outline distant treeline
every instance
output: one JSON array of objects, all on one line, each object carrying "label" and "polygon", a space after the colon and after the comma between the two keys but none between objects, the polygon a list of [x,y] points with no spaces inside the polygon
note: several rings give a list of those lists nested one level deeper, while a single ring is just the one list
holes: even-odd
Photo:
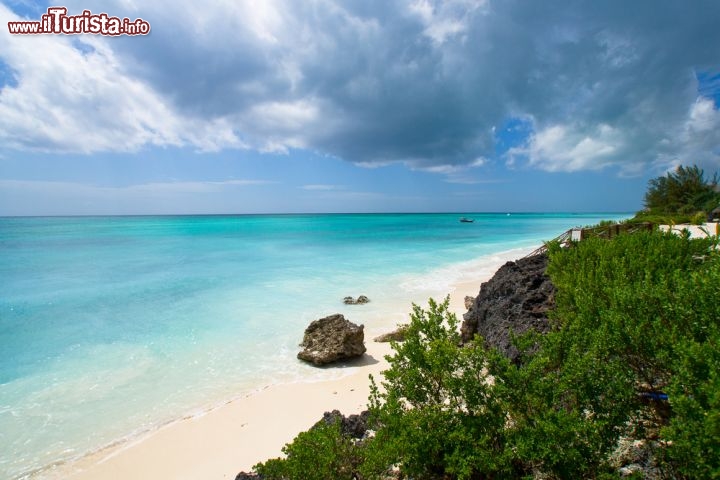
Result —
[{"label": "distant treeline", "polygon": [[701,223],[707,220],[712,211],[720,206],[720,190],[718,186],[718,174],[716,173],[710,178],[706,177],[704,171],[697,166],[679,166],[674,171],[650,180],[644,199],[645,209],[637,214],[635,220],[644,221],[652,221],[656,223]]}]

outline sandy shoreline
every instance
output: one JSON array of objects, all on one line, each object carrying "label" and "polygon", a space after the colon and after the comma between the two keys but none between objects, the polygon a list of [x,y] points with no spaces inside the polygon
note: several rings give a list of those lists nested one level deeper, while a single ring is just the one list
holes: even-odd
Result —
[{"label": "sandy shoreline", "polygon": [[[250,471],[254,464],[281,455],[281,448],[300,432],[308,428],[321,418],[325,411],[336,409],[347,415],[360,412],[366,408],[369,391],[368,375],[372,374],[379,381],[383,370],[388,368],[384,356],[393,352],[388,344],[375,343],[366,328],[367,354],[358,361],[344,365],[346,375],[339,379],[268,386],[261,390],[226,403],[201,415],[183,418],[137,438],[86,456],[78,460],[59,465],[31,477],[37,479],[103,480],[137,478],[155,478],[183,480],[233,479],[240,470]],[[464,300],[466,295],[476,296],[481,282],[492,276],[485,273],[471,280],[466,278],[451,287],[451,309],[460,318],[465,311]],[[410,312],[410,304],[401,307],[405,311]]]}]

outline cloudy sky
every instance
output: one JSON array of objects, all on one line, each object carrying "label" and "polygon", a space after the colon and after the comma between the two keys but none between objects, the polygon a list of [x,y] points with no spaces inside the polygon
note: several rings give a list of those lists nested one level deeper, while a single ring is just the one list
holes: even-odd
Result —
[{"label": "cloudy sky", "polygon": [[152,32],[148,36],[51,35],[25,36],[8,34],[7,21],[38,20],[51,4],[26,0],[0,0],[0,215],[428,211],[628,211],[639,210],[647,181],[678,164],[700,164],[708,173],[720,169],[720,3],[716,0],[557,1],[467,0],[233,0],[202,2],[183,0],[68,0],[64,4],[72,15],[86,11],[149,21]]}]

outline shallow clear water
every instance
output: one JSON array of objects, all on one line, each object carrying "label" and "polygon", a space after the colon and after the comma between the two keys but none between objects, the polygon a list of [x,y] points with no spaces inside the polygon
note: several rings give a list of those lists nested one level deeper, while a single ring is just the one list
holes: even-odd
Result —
[{"label": "shallow clear water", "polygon": [[[496,261],[500,252],[524,252],[572,227],[627,217],[621,214],[474,214],[475,223],[459,223],[457,214],[382,214],[374,215],[322,215],[0,218],[0,478],[14,478],[56,462],[66,460],[267,384],[343,374],[329,370],[316,370],[296,362],[297,344],[308,321],[339,311],[372,333],[401,321],[410,309],[410,299],[424,303],[427,295],[445,295],[450,284]],[[373,301],[361,310],[341,304],[343,296],[365,294]],[[404,311],[387,311],[400,301]]]}]

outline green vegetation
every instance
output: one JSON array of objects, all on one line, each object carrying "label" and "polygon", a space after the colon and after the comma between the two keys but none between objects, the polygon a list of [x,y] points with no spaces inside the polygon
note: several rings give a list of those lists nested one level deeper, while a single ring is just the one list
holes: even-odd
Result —
[{"label": "green vegetation", "polygon": [[352,480],[357,466],[361,460],[361,449],[355,449],[353,441],[341,434],[341,425],[339,421],[328,423],[320,422],[309,431],[300,433],[291,444],[286,445],[282,450],[286,457],[282,459],[272,459],[255,467],[257,473],[268,479],[340,480]]},{"label": "green vegetation", "polygon": [[650,468],[665,478],[720,478],[720,258],[711,241],[653,232],[620,235],[611,241],[593,238],[567,249],[551,246],[548,271],[557,289],[552,331],[546,335],[528,335],[516,341],[525,354],[522,366],[515,366],[480,339],[460,347],[456,316],[448,311],[448,300],[438,304],[431,299],[427,311],[414,305],[404,344],[395,343],[381,387],[373,382],[370,403],[373,435],[359,442],[343,437],[334,424],[302,433],[285,449],[286,459],[273,459],[255,468],[268,479],[384,479],[393,471],[402,478],[429,479],[530,478],[618,478],[617,446],[639,439],[650,458]]},{"label": "green vegetation", "polygon": [[[548,272],[557,288],[557,307],[553,315],[559,326],[558,330],[545,338],[543,348],[531,366],[543,357],[572,385],[572,395],[581,395],[580,400],[590,400],[590,412],[602,413],[605,424],[601,426],[610,446],[620,434],[633,438],[655,441],[660,469],[671,478],[714,478],[720,475],[720,425],[718,421],[720,393],[719,330],[720,261],[712,239],[694,240],[670,234],[640,233],[618,237],[612,242],[590,240],[568,250],[552,252]],[[642,394],[667,393],[670,401],[650,401]]]},{"label": "green vegetation", "polygon": [[650,180],[645,197],[645,210],[636,214],[635,221],[650,221],[654,223],[693,223],[698,224],[705,221],[708,213],[720,205],[720,190],[718,190],[718,176],[716,172],[710,180],[706,178],[703,170],[696,166],[687,167],[679,166],[674,172],[670,172],[666,175]]},{"label": "green vegetation", "polygon": [[[548,243],[549,266],[547,272],[556,288],[556,307],[551,313],[552,330],[545,335],[529,334],[515,340],[524,360],[516,366],[480,338],[461,347],[457,317],[448,311],[449,298],[440,304],[431,299],[427,311],[414,305],[403,343],[392,343],[394,354],[388,357],[389,366],[379,387],[371,377],[371,435],[360,441],[343,436],[339,423],[319,424],[284,447],[285,458],[269,460],[255,468],[266,479],[365,479],[410,478],[414,479],[587,478],[619,478],[619,467],[642,456],[645,470],[634,475],[684,479],[720,478],[720,257],[717,238],[697,239],[636,228],[631,222],[646,221],[661,223],[701,222],[720,202],[717,174],[707,181],[701,168],[680,166],[673,172],[650,181],[645,198],[646,210],[621,227],[599,224],[597,234],[567,248]],[[627,455],[627,445],[641,452]]]},{"label": "green vegetation", "polygon": [[392,345],[396,353],[389,357],[390,368],[384,373],[385,379],[382,391],[373,384],[370,406],[377,428],[376,436],[367,443],[369,467],[364,470],[365,478],[382,478],[389,465],[400,465],[402,472],[414,478],[443,478],[469,478],[478,472],[491,474],[512,473],[513,469],[505,425],[506,421],[504,396],[495,394],[496,388],[488,378],[498,362],[507,368],[508,362],[497,353],[483,348],[480,342],[461,348],[456,316],[448,311],[449,298],[439,305],[431,299],[427,312],[415,305],[404,343]]}]

